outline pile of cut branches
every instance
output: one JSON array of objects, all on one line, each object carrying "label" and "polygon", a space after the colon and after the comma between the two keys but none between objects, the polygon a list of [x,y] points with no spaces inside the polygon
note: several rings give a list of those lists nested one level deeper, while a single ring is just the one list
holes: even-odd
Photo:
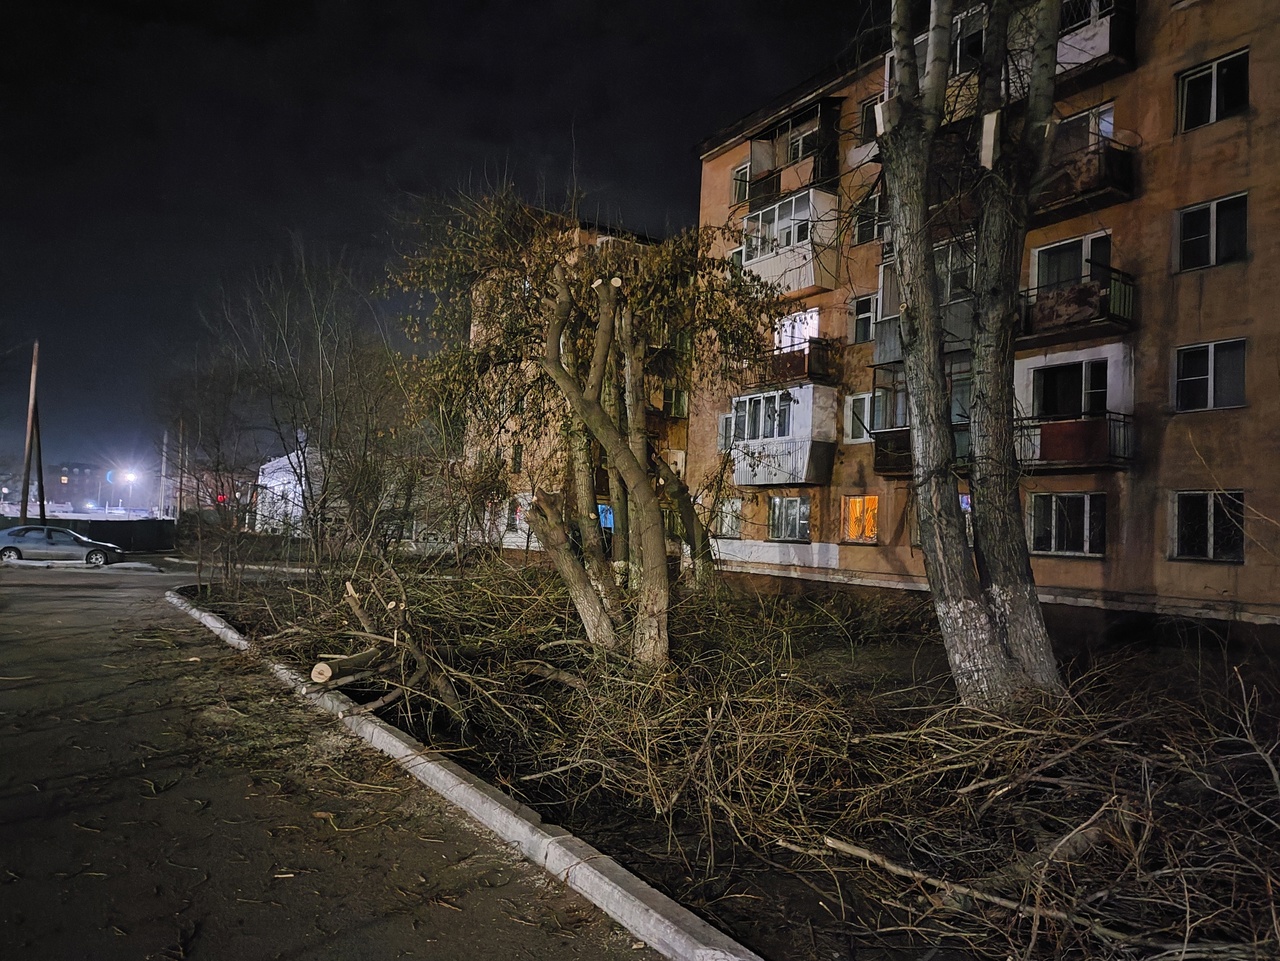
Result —
[{"label": "pile of cut branches", "polygon": [[660,676],[640,674],[585,644],[564,591],[546,572],[494,567],[469,576],[402,578],[393,572],[293,593],[290,622],[261,640],[273,655],[305,663],[377,652],[353,690],[426,737],[450,735],[512,790],[569,802],[602,792],[651,816],[702,822],[708,839],[726,826],[746,845],[820,888],[847,885],[881,908],[851,920],[869,934],[906,933],[991,957],[1256,958],[1280,956],[1280,727],[1240,678],[1181,700],[1165,693],[1134,664],[1112,663],[1073,683],[1070,698],[1027,704],[1011,718],[958,707],[944,682],[917,683],[914,663],[938,663],[936,639],[922,642],[921,612],[850,595],[829,601],[731,598],[705,593],[683,599],[672,613],[673,668]]}]

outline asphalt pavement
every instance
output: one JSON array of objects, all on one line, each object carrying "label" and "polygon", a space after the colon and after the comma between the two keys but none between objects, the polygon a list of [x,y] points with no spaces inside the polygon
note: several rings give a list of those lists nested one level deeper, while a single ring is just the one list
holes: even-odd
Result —
[{"label": "asphalt pavement", "polygon": [[0,576],[0,958],[45,960],[336,959],[584,959],[653,961],[658,956],[576,895],[518,857],[381,756],[281,687],[254,658],[233,651],[163,599],[163,592],[190,578],[142,571],[5,567]]}]

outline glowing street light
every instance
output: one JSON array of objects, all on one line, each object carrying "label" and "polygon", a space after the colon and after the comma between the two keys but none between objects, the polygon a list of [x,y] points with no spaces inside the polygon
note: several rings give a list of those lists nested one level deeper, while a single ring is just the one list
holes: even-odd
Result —
[{"label": "glowing street light", "polygon": [[128,497],[126,509],[126,515],[131,511],[132,507],[133,492],[134,484],[137,479],[137,473],[130,471],[125,474],[124,479],[129,484],[128,493]]}]

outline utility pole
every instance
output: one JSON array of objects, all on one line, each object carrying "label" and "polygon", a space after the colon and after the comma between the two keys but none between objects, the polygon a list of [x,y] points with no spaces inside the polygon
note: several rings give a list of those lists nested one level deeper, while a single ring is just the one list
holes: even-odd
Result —
[{"label": "utility pole", "polygon": [[20,512],[20,524],[27,524],[33,451],[36,457],[40,520],[42,526],[46,521],[46,516],[41,447],[40,443],[37,399],[38,339],[33,343],[33,353],[30,380],[28,413],[24,455],[24,471]]}]

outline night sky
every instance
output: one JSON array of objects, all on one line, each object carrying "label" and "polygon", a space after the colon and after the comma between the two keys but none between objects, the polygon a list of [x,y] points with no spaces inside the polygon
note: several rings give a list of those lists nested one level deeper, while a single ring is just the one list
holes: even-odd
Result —
[{"label": "night sky", "polygon": [[407,192],[426,193],[510,177],[526,191],[560,199],[573,178],[584,195],[583,213],[657,236],[697,220],[698,141],[820,71],[849,44],[861,20],[858,2],[718,0],[707,2],[437,2],[422,0],[34,0],[7,4],[0,39],[0,468],[20,462],[32,338],[41,344],[40,400],[46,463],[75,459],[113,467],[155,459],[159,444],[152,394],[156,376],[193,353],[204,334],[199,318],[257,269],[287,257],[293,235],[313,249],[380,257],[387,245],[388,213]]}]

